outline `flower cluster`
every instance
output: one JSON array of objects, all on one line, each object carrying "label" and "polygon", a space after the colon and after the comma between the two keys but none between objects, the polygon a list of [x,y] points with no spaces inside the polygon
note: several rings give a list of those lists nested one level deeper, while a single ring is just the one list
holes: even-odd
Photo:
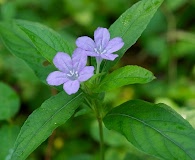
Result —
[{"label": "flower cluster", "polygon": [[110,35],[109,31],[105,28],[100,28],[100,27],[95,30],[94,35],[94,40],[93,40],[89,37],[85,36],[79,37],[76,41],[77,48],[75,50],[72,55],[72,59],[67,53],[59,52],[54,56],[53,62],[54,64],[59,71],[55,71],[49,74],[46,80],[49,85],[56,86],[63,84],[63,89],[64,89],[66,93],[70,95],[75,93],[79,90],[80,86],[80,83],[86,81],[91,78],[94,74],[94,67],[92,66],[86,66],[87,62],[87,56],[91,56],[96,58],[97,65],[96,72],[97,74],[97,70],[99,73],[99,68],[102,61],[104,59],[113,61],[119,55],[113,53],[119,50],[123,47],[124,43],[122,39],[123,38],[118,37],[111,39],[110,40]]}]

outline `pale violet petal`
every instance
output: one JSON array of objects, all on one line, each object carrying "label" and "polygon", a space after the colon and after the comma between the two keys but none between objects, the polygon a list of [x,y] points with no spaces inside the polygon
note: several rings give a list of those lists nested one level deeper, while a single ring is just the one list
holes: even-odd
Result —
[{"label": "pale violet petal", "polygon": [[77,47],[78,47],[87,51],[94,51],[95,45],[95,43],[90,37],[84,36],[77,38],[76,43]]},{"label": "pale violet petal", "polygon": [[111,39],[105,49],[106,50],[106,54],[114,53],[115,52],[119,50],[123,47],[124,43],[122,39],[123,38],[117,37],[112,39]]},{"label": "pale violet petal", "polygon": [[53,60],[54,65],[61,71],[66,73],[69,72],[69,71],[72,67],[72,62],[71,58],[67,53],[59,52],[55,55],[55,56]]},{"label": "pale violet petal", "polygon": [[99,54],[95,52],[86,51],[85,54],[88,56],[95,57],[99,56]]},{"label": "pale violet petal", "polygon": [[94,40],[97,48],[100,49],[100,47],[104,49],[107,45],[110,39],[110,34],[108,30],[109,29],[99,27],[95,30],[94,35]]},{"label": "pale violet petal", "polygon": [[75,81],[70,80],[68,81],[65,83],[64,82],[63,89],[64,89],[66,93],[70,95],[75,93],[79,90],[80,84],[78,80],[73,80]]},{"label": "pale violet petal", "polygon": [[51,72],[48,76],[46,80],[49,85],[57,86],[62,84],[68,81],[68,78],[67,78],[65,73],[58,71],[53,71],[55,72]]},{"label": "pale violet petal", "polygon": [[72,58],[73,68],[74,70],[79,72],[81,70],[86,66],[87,62],[87,56],[84,50],[83,50],[79,48],[77,48],[73,53]]},{"label": "pale violet petal", "polygon": [[116,54],[102,54],[101,57],[102,59],[111,60],[111,61],[115,60],[116,56],[117,57],[119,56]]},{"label": "pale violet petal", "polygon": [[94,74],[94,67],[92,66],[86,66],[86,67],[82,69],[82,70],[79,74],[78,80],[81,82],[85,81],[92,77]]}]

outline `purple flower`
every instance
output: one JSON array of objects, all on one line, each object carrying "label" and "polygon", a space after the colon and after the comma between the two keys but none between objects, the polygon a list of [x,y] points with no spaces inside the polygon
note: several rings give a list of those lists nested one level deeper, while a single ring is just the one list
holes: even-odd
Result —
[{"label": "purple flower", "polygon": [[92,66],[86,66],[87,61],[87,57],[83,50],[77,48],[74,52],[72,56],[72,60],[71,57],[67,54],[62,52],[58,52],[55,56],[53,60],[54,65],[59,69],[59,71],[55,71],[49,74],[46,80],[49,85],[57,86],[63,84],[63,88],[67,94],[71,95],[71,94],[75,93],[79,90],[80,86],[80,83],[85,81],[92,77],[94,74],[94,67]]},{"label": "purple flower", "polygon": [[94,40],[86,36],[79,37],[76,41],[76,43],[77,47],[82,49],[85,50],[88,56],[96,57],[96,59],[98,63],[101,63],[102,59],[111,60],[113,61],[119,55],[115,54],[111,54],[119,50],[123,47],[124,43],[121,37],[116,37],[112,39],[110,39],[110,34],[108,30],[109,29],[99,27],[95,30],[94,35]]}]

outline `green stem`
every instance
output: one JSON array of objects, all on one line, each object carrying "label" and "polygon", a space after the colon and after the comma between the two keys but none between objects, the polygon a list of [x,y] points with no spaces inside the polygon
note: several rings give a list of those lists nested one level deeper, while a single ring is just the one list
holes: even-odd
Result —
[{"label": "green stem", "polygon": [[96,75],[97,73],[98,75],[100,68],[100,63],[97,63]]},{"label": "green stem", "polygon": [[102,116],[103,118],[102,109],[102,104],[101,104],[96,100],[95,99],[92,103],[92,104],[96,118],[97,118],[99,130],[100,146],[100,160],[104,160],[104,142],[103,127],[103,121]]},{"label": "green stem", "polygon": [[104,142],[103,131],[102,118],[98,117],[97,119],[98,119],[99,130],[100,142],[100,160],[104,160]]}]

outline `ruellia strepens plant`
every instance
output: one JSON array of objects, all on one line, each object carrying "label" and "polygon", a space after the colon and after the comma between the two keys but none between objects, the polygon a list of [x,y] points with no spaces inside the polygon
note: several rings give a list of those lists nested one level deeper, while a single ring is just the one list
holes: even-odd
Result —
[{"label": "ruellia strepens plant", "polygon": [[[32,69],[41,81],[53,87],[59,91],[58,93],[47,100],[27,118],[21,129],[14,146],[7,158],[11,160],[24,160],[43,142],[48,138],[57,127],[67,122],[67,120],[74,118],[75,114],[85,107],[91,110],[98,123],[99,129],[100,154],[98,159],[105,160],[105,149],[104,140],[107,138],[104,134],[104,127],[110,130],[113,130],[126,137],[126,140],[138,149],[148,154],[161,159],[172,160],[195,160],[195,131],[191,125],[180,115],[168,106],[164,104],[155,104],[141,100],[130,100],[120,105],[113,108],[106,105],[104,98],[106,94],[114,89],[127,85],[134,84],[143,84],[151,82],[155,77],[151,71],[135,65],[128,65],[110,72],[109,71],[121,58],[124,54],[138,39],[163,1],[164,0],[142,0],[137,3],[127,10],[111,25],[109,29],[99,26],[94,32],[94,37],[82,36],[77,38],[73,45],[70,40],[62,37],[57,33],[51,29],[39,23],[32,22],[21,20],[15,20],[7,22],[0,22],[0,33],[2,40],[11,53],[24,60]],[[42,65],[46,60],[51,65]],[[81,112],[86,115],[88,112]]]}]

